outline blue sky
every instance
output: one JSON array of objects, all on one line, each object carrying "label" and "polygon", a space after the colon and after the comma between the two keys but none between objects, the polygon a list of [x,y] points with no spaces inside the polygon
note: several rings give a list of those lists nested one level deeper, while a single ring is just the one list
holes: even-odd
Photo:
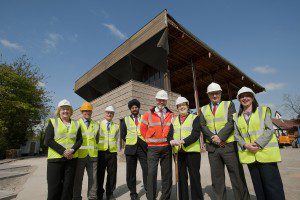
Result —
[{"label": "blue sky", "polygon": [[51,1],[29,0],[25,1],[9,0],[2,0],[0,8],[0,51],[3,60],[10,62],[15,58],[25,54],[32,59],[32,63],[38,66],[47,77],[46,82],[40,84],[53,93],[53,106],[56,106],[58,101],[64,98],[69,99],[76,109],[84,100],[73,92],[74,82],[113,50],[163,10],[167,9],[172,16],[195,35],[267,89],[267,91],[258,95],[259,103],[270,105],[273,111],[278,110],[284,112],[281,107],[284,94],[300,95],[299,83],[300,65],[298,60],[300,56],[300,11],[300,5],[299,1],[211,1],[82,1]]}]

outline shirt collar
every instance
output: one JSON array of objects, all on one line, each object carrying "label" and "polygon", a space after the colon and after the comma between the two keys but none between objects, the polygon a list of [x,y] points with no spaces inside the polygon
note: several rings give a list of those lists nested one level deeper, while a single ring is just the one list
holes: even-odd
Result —
[{"label": "shirt collar", "polygon": [[[155,106],[155,112],[159,113],[160,111],[157,106],[156,108]],[[164,115],[165,114],[166,114],[167,111],[165,107],[162,111]]]},{"label": "shirt collar", "polygon": [[[215,106],[214,105],[213,102],[210,103],[211,107]],[[219,106],[220,102],[215,105]]]},{"label": "shirt collar", "polygon": [[110,123],[111,125],[112,121],[108,122],[105,118],[104,121],[106,125],[109,123]]},{"label": "shirt collar", "polygon": [[[134,118],[136,116],[132,114],[131,113],[131,117]],[[138,114],[137,117],[140,118],[140,114]]]},{"label": "shirt collar", "polygon": [[82,118],[85,123],[88,122],[92,121],[91,120],[91,118],[89,121],[83,117]]}]

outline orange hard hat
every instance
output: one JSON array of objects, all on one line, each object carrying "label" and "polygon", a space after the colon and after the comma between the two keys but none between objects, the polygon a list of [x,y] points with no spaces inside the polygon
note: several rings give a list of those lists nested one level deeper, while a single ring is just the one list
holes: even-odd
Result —
[{"label": "orange hard hat", "polygon": [[80,111],[89,110],[93,110],[93,108],[92,104],[88,102],[84,102],[80,108]]}]

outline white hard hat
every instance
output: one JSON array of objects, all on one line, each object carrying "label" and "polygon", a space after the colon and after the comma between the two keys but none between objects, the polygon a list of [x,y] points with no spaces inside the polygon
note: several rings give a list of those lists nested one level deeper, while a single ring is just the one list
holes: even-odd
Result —
[{"label": "white hard hat", "polygon": [[176,106],[182,103],[187,103],[189,106],[189,102],[185,97],[181,97],[181,96],[177,98],[175,103],[176,105]]},{"label": "white hard hat", "polygon": [[218,91],[222,91],[221,86],[219,84],[212,82],[207,88],[207,93]]},{"label": "white hard hat", "polygon": [[254,91],[250,88],[246,87],[242,87],[238,92],[237,95],[237,99],[239,99],[239,95],[243,93],[249,93],[253,94],[254,97],[255,95]]},{"label": "white hard hat", "polygon": [[105,108],[105,111],[111,112],[115,112],[115,111],[113,106],[109,106]]},{"label": "white hard hat", "polygon": [[71,105],[69,101],[65,99],[64,99],[59,102],[57,107],[66,106],[70,106],[71,108]]},{"label": "white hard hat", "polygon": [[158,99],[168,100],[168,95],[166,91],[162,90],[158,91],[155,98]]}]

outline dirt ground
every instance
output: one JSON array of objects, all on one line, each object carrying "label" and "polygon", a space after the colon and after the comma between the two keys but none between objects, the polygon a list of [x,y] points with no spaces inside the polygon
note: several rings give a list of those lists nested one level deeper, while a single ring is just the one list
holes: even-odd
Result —
[{"label": "dirt ground", "polygon": [[[11,165],[31,165],[36,169],[30,174],[29,178],[24,176],[27,180],[25,184],[21,180],[22,186],[19,185],[21,191],[19,192],[17,199],[25,200],[38,199],[46,199],[47,195],[46,169],[47,163],[46,158],[30,158],[13,162]],[[279,165],[280,170],[283,181],[286,197],[287,200],[298,200],[300,195],[300,191],[299,187],[300,183],[300,149],[285,148],[281,150],[283,161]],[[214,199],[211,185],[210,170],[207,153],[202,153],[201,166],[201,181],[203,192],[205,196],[205,199]],[[116,199],[125,200],[130,199],[128,189],[126,183],[126,162],[118,162],[117,185],[114,195]],[[145,200],[146,198],[145,192],[142,187],[142,178],[141,169],[138,165],[137,176],[137,191],[139,191],[140,199]],[[256,199],[248,169],[244,166],[247,183],[251,197],[251,199]],[[227,194],[229,199],[233,199],[233,193],[231,187],[230,180],[227,173],[226,174]],[[85,173],[82,195],[83,193],[83,199],[86,199],[87,187],[87,177]],[[176,199],[175,178],[173,178],[173,187],[171,199]],[[161,194],[160,189],[161,180],[159,171],[158,176],[158,200]]]}]

